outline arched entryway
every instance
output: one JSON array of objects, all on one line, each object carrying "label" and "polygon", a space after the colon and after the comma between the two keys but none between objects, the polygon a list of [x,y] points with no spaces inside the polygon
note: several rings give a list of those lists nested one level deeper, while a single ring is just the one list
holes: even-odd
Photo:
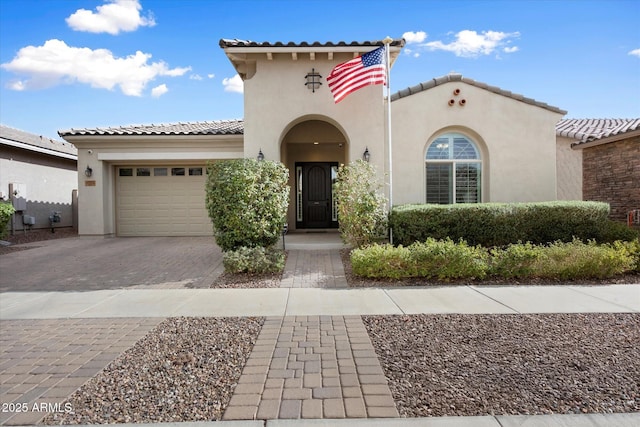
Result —
[{"label": "arched entryway", "polygon": [[302,120],[292,125],[282,138],[281,147],[282,162],[287,166],[290,172],[290,179],[291,195],[288,216],[289,228],[297,230],[308,229],[329,229],[338,227],[337,210],[332,188],[339,166],[348,162],[347,140],[342,131],[333,124],[321,119],[314,119]]}]

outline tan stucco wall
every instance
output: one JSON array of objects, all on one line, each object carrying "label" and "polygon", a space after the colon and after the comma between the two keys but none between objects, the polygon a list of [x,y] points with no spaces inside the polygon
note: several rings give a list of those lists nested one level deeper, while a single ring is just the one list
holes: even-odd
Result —
[{"label": "tan stucco wall", "polygon": [[[287,160],[286,162],[297,161],[293,158],[282,159],[281,144],[289,132],[295,125],[310,120],[322,120],[334,126],[343,134],[346,141],[344,159],[350,161],[361,157],[367,146],[371,154],[371,161],[379,170],[384,171],[385,124],[385,111],[383,99],[383,85],[365,87],[351,94],[340,103],[335,105],[325,79],[335,65],[353,58],[352,54],[336,53],[331,61],[318,55],[314,61],[309,61],[308,54],[300,54],[297,60],[292,60],[290,55],[275,56],[271,62],[262,56],[256,55],[256,73],[245,81],[244,152],[246,157],[255,157],[261,148],[267,159]],[[313,69],[322,76],[323,84],[314,93],[305,86],[305,75]]]},{"label": "tan stucco wall", "polygon": [[[555,123],[561,119],[561,114],[461,82],[449,82],[392,102],[394,205],[409,203],[425,203],[424,158],[428,144],[441,134],[448,132],[459,132],[474,140],[482,152],[483,202],[518,202],[555,200],[557,196]],[[467,101],[463,107],[458,104],[461,98]],[[460,89],[460,95],[453,96],[454,89]],[[448,103],[451,98],[456,101],[452,107]]]},{"label": "tan stucco wall", "polygon": [[[110,137],[69,137],[65,139],[78,147],[78,202],[79,216],[78,231],[79,235],[111,236],[116,234],[115,179],[116,167],[121,165],[186,164],[206,164],[208,160],[236,158],[243,158],[242,136],[196,136],[184,137],[180,136]],[[88,165],[93,169],[92,177],[86,177],[84,171]]]},{"label": "tan stucco wall", "polygon": [[558,136],[556,147],[556,163],[558,186],[558,200],[582,200],[582,189],[583,185],[582,178],[582,150],[571,149],[571,144],[576,143],[576,140]]}]

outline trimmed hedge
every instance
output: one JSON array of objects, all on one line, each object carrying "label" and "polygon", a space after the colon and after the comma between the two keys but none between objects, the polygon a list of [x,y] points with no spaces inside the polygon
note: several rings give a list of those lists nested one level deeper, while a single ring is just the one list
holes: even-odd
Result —
[{"label": "trimmed hedge", "polygon": [[440,205],[423,204],[419,205],[403,205],[394,208],[390,215],[390,225],[393,229],[394,243],[406,246],[418,241],[424,241],[428,238],[443,239],[450,238],[454,240],[464,239],[471,245],[481,245],[487,247],[502,246],[519,242],[531,242],[535,244],[542,244],[557,241],[569,242],[576,238],[587,240],[594,239],[602,242],[608,222],[609,204],[597,202],[559,201],[555,202],[521,203],[495,203]]},{"label": "trimmed hedge", "polygon": [[570,280],[594,278],[606,278],[640,269],[640,245],[639,241],[597,244],[593,241],[585,243],[577,239],[570,242],[557,242],[547,245],[534,245],[530,243],[509,245],[504,248],[485,249],[478,246],[472,247],[461,241],[456,243],[449,239],[439,241],[428,237],[425,243],[417,242],[409,246],[375,245],[353,250],[351,254],[352,269],[355,275],[371,278],[399,279],[418,278],[446,280],[465,279],[481,279],[487,276],[499,278],[540,278]]}]

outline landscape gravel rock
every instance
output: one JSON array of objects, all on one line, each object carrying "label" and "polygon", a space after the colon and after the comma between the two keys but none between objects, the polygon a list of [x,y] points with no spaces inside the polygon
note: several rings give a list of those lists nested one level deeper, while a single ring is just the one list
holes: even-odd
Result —
[{"label": "landscape gravel rock", "polygon": [[52,413],[44,419],[43,424],[78,424],[145,423],[220,420],[235,388],[264,321],[264,318],[168,318],[73,394],[67,401],[75,410],[71,413]]},{"label": "landscape gravel rock", "polygon": [[253,275],[249,274],[239,274],[223,273],[209,286],[212,288],[269,288],[280,287],[282,275],[282,273]]},{"label": "landscape gravel rock", "polygon": [[540,314],[536,315],[442,315],[364,316],[363,319],[388,381],[400,415],[406,417],[538,414],[640,412],[640,314]]}]

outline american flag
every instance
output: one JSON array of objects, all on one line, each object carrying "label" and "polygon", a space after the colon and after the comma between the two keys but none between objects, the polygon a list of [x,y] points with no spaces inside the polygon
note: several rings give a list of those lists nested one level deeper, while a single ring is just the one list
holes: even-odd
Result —
[{"label": "american flag", "polygon": [[336,65],[327,78],[328,84],[334,98],[335,103],[339,102],[349,94],[365,86],[382,84],[386,84],[385,53],[385,48],[383,46],[346,62]]}]

